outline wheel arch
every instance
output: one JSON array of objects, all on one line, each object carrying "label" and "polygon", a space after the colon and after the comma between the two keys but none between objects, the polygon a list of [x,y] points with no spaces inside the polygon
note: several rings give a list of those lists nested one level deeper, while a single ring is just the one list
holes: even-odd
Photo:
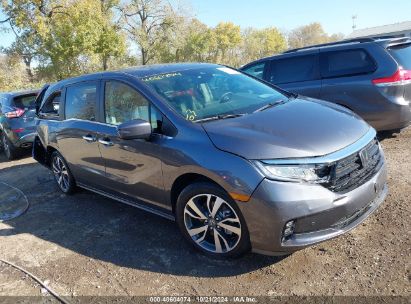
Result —
[{"label": "wheel arch", "polygon": [[35,160],[41,164],[49,168],[51,164],[50,165],[51,160],[51,156],[53,152],[58,151],[57,149],[52,146],[49,145],[45,146],[43,145],[39,136],[36,136],[34,140],[33,147],[32,155]]},{"label": "wheel arch", "polygon": [[175,208],[179,194],[188,186],[194,183],[201,182],[208,182],[217,186],[228,193],[227,190],[223,187],[217,182],[211,178],[203,174],[199,173],[190,172],[186,172],[175,179],[171,187],[170,192],[170,197],[169,197],[171,204],[173,213],[175,212]]}]

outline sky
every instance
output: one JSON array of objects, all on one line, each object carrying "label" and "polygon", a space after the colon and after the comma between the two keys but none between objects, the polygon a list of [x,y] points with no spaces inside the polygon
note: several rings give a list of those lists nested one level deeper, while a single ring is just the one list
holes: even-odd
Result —
[{"label": "sky", "polygon": [[[195,16],[200,20],[210,26],[215,26],[221,21],[231,21],[243,28],[250,27],[261,28],[274,26],[284,31],[288,31],[294,28],[314,22],[320,22],[328,34],[339,33],[346,35],[352,32],[352,16],[357,15],[356,24],[358,29],[375,26],[395,23],[405,21],[411,21],[411,0],[314,0],[199,0],[183,0],[183,4],[190,6]],[[0,46],[6,47],[11,44],[14,38],[12,33],[0,32]],[[0,20],[4,19],[4,15],[0,10]]]}]

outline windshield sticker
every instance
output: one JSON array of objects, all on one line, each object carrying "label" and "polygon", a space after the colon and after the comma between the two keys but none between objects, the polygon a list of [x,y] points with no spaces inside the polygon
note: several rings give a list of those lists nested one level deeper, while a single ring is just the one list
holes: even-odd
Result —
[{"label": "windshield sticker", "polygon": [[241,73],[237,71],[227,67],[223,67],[221,68],[217,68],[217,70],[219,70],[228,74],[234,75],[241,74]]},{"label": "windshield sticker", "polygon": [[142,78],[142,81],[148,82],[153,81],[160,80],[168,78],[170,78],[179,76],[183,76],[182,75],[181,73],[169,73],[165,74],[162,74],[150,76]]},{"label": "windshield sticker", "polygon": [[186,119],[190,121],[194,121],[197,116],[196,112],[192,110],[186,110]]}]

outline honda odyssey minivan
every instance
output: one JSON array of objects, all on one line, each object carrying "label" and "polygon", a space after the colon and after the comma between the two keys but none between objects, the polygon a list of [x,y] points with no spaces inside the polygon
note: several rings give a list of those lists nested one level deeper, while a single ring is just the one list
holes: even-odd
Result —
[{"label": "honda odyssey minivan", "polygon": [[334,104],[311,98],[301,98],[228,67],[212,64],[171,64],[132,68],[119,71],[98,73],[65,80],[52,85],[46,91],[38,112],[37,133],[33,149],[33,157],[42,164],[50,168],[61,191],[68,194],[73,192],[77,186],[176,221],[185,239],[202,252],[217,257],[232,257],[241,255],[250,250],[268,255],[283,255],[335,237],[350,230],[365,220],[383,201],[387,193],[385,160],[383,152],[376,137],[376,131],[350,110]]}]

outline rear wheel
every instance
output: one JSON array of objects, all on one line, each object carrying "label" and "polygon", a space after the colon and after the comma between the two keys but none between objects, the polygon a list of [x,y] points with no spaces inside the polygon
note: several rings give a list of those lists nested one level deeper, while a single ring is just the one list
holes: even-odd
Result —
[{"label": "rear wheel", "polygon": [[12,160],[15,159],[18,155],[18,150],[10,141],[5,133],[2,133],[1,136],[1,144],[3,151],[5,155],[8,160]]},{"label": "rear wheel", "polygon": [[75,189],[75,181],[73,176],[69,169],[67,164],[64,158],[59,152],[55,151],[51,157],[51,165],[53,174],[55,179],[58,186],[62,192],[68,194],[72,193]]},{"label": "rear wheel", "polygon": [[241,256],[250,249],[249,235],[245,221],[238,207],[229,195],[223,190],[214,184],[201,182],[190,185],[183,190],[179,196],[176,207],[176,214],[177,222],[181,231],[188,242],[192,244],[195,248],[208,255],[219,258],[228,258]]}]

